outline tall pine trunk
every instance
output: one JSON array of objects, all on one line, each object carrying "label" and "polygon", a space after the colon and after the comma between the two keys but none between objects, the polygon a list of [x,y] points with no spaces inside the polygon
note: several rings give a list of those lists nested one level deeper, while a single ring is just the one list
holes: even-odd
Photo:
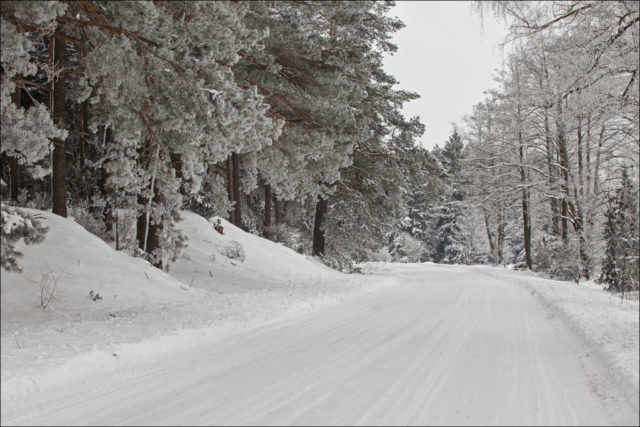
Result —
[{"label": "tall pine trunk", "polygon": [[154,169],[149,186],[149,194],[148,198],[138,193],[137,200],[140,210],[136,224],[136,237],[138,241],[140,249],[144,252],[155,256],[154,266],[158,268],[162,268],[162,263],[160,241],[160,234],[163,228],[162,220],[160,217],[154,218],[152,214],[153,208],[153,203],[159,206],[162,202],[156,170],[158,159],[158,148],[152,158],[150,142],[148,142],[145,150],[140,150],[140,161],[142,165],[146,166],[147,170]]},{"label": "tall pine trunk", "polygon": [[238,227],[242,226],[241,203],[240,180],[239,155],[235,152],[232,153],[233,175],[233,196],[236,203],[234,211],[234,224]]},{"label": "tall pine trunk", "polygon": [[[113,192],[108,186],[107,182],[110,175],[107,170],[105,162],[104,161],[101,167],[100,186],[101,195],[105,203],[103,210],[103,217],[105,225],[105,231],[109,233],[113,230],[114,217],[112,204]],[[111,126],[107,125],[104,130],[104,149],[106,153],[108,147],[114,144],[114,138],[112,128]]]},{"label": "tall pine trunk", "polygon": [[270,184],[265,184],[265,197],[264,195],[265,203],[264,226],[264,237],[268,239],[271,238],[271,226],[272,218],[271,205],[271,201],[272,193]]},{"label": "tall pine trunk", "polygon": [[[228,200],[232,206],[234,202],[233,179],[233,167],[232,156],[230,155],[227,160],[227,180]],[[230,223],[235,225],[235,212],[233,209],[230,213],[229,220]]]},{"label": "tall pine trunk", "polygon": [[275,195],[274,196],[274,200],[275,220],[276,226],[280,226],[282,224],[283,220],[283,204],[281,200]]},{"label": "tall pine trunk", "polygon": [[563,99],[558,99],[557,114],[558,150],[560,158],[560,162],[562,177],[563,178],[561,186],[562,191],[561,212],[561,233],[563,245],[566,249],[568,246],[568,201],[570,195],[569,190],[569,160],[568,155],[564,121],[563,117],[562,104]]},{"label": "tall pine trunk", "polygon": [[[89,132],[88,127],[89,118],[88,107],[88,99],[79,104],[78,123],[79,138],[78,139],[78,152],[79,158],[80,176],[84,178],[86,174],[86,149],[88,133]],[[88,188],[89,186],[84,183],[80,186],[80,192],[79,194],[82,199],[89,201],[89,193]]]},{"label": "tall pine trunk", "polygon": [[[137,218],[136,227],[136,237],[138,241],[140,249],[144,252],[155,256],[154,266],[161,269],[162,263],[160,241],[160,234],[163,229],[163,224],[161,220],[157,218],[154,219],[150,213],[148,216],[146,212],[142,212]],[[158,205],[161,201],[161,197],[155,181],[153,187],[153,201]],[[144,206],[147,210],[149,206],[149,199],[139,194],[137,198],[139,205]]]},{"label": "tall pine trunk", "polygon": [[315,217],[313,238],[312,255],[317,256],[315,255],[323,256],[325,252],[325,236],[324,221],[328,206],[328,199],[324,199],[318,195],[318,200],[316,204],[316,212]]},{"label": "tall pine trunk", "polygon": [[520,174],[522,186],[522,205],[523,225],[525,260],[526,268],[532,270],[531,239],[532,228],[531,226],[530,211],[529,192],[526,186],[527,184],[527,174],[524,165],[526,160],[525,155],[521,132],[519,132],[518,136],[520,143],[519,152],[521,165],[520,170]]},{"label": "tall pine trunk", "polygon": [[[52,212],[63,217],[67,217],[67,204],[66,200],[67,196],[66,173],[66,149],[64,140],[56,140],[54,143],[52,169],[53,204],[52,208]],[[51,95],[51,113],[54,121],[59,127],[61,123],[66,117],[66,88],[65,86],[66,78],[64,73],[60,73],[52,82],[53,89]],[[50,59],[50,65],[57,70],[61,70],[65,67],[66,63],[65,57],[66,53],[66,41],[52,37],[50,37],[49,45]]]},{"label": "tall pine trunk", "polygon": [[502,202],[498,202],[497,227],[497,240],[496,244],[497,258],[498,265],[502,265],[504,262],[503,254],[504,252],[505,231],[506,225],[504,222],[504,218]]},{"label": "tall pine trunk", "polygon": [[525,260],[526,268],[532,271],[531,238],[532,229],[531,224],[530,213],[529,192],[527,186],[528,183],[527,174],[525,167],[527,160],[525,147],[522,132],[522,114],[520,100],[520,85],[519,74],[516,73],[516,80],[518,91],[517,111],[518,123],[518,139],[520,162],[521,165],[520,170],[522,189],[522,205],[523,225]]}]

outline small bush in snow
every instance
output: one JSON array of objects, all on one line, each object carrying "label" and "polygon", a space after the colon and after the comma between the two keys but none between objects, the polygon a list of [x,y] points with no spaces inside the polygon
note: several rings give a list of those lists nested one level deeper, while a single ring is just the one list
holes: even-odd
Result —
[{"label": "small bush in snow", "polygon": [[366,263],[361,269],[361,273],[367,275],[371,275],[390,276],[397,275],[394,271],[388,267],[386,263],[374,262],[376,263]]},{"label": "small bush in snow", "polygon": [[327,266],[335,270],[340,271],[347,274],[357,273],[361,273],[361,269],[355,265],[352,261],[336,253],[336,256],[326,255],[319,257],[320,261]]},{"label": "small bush in snow", "polygon": [[232,259],[236,259],[240,261],[244,261],[245,257],[245,253],[244,248],[242,244],[236,241],[230,241],[228,245],[223,248],[223,254],[228,258]]},{"label": "small bush in snow", "polygon": [[39,291],[38,304],[45,310],[52,308],[58,308],[64,305],[67,299],[64,296],[64,291],[59,288],[58,283],[61,278],[68,278],[64,271],[53,269],[47,266],[42,269],[42,275],[40,279],[36,280],[29,278],[29,281],[39,286]]},{"label": "small bush in snow", "polygon": [[20,272],[21,271],[16,260],[24,255],[20,252],[15,250],[15,243],[22,239],[27,245],[34,244],[38,244],[44,241],[48,228],[40,225],[39,221],[34,216],[19,210],[12,210],[2,206],[1,211],[2,224],[1,233],[1,248],[0,265],[4,270],[9,271]]}]

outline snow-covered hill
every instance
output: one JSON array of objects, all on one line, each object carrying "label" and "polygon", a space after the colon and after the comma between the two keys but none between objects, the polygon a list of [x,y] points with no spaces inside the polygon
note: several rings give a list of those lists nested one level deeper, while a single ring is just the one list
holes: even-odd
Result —
[{"label": "snow-covered hill", "polygon": [[[18,260],[22,273],[2,272],[1,298],[2,334],[2,401],[20,397],[25,393],[72,380],[96,371],[107,370],[208,341],[267,322],[283,319],[366,294],[377,288],[391,283],[392,279],[385,277],[344,275],[281,245],[244,232],[223,219],[224,236],[214,230],[212,222],[192,213],[184,212],[179,227],[189,239],[189,246],[177,261],[170,264],[169,273],[156,269],[148,262],[114,250],[111,246],[88,232],[71,218],[66,219],[48,212],[22,209],[43,218],[40,222],[50,228],[45,240],[41,245],[26,246],[21,242],[15,247],[25,255]],[[42,310],[40,299],[42,277],[50,270],[57,279],[58,305]],[[244,252],[244,259],[226,257],[228,249],[239,245]],[[99,293],[101,299],[91,298]]]}]

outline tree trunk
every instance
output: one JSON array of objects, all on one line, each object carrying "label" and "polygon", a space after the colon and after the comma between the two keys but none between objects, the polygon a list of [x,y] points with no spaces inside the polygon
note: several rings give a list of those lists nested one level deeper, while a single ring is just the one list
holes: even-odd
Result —
[{"label": "tree trunk", "polygon": [[325,238],[324,221],[325,215],[327,211],[328,205],[328,199],[324,199],[318,195],[318,200],[316,206],[316,212],[315,216],[313,240],[312,253],[313,256],[320,255],[318,256],[323,256],[325,252]]},{"label": "tree trunk", "polygon": [[[227,188],[228,192],[228,200],[232,206],[234,202],[233,179],[233,167],[232,156],[230,155],[227,160],[227,174],[228,184]],[[233,209],[230,213],[229,222],[235,225],[235,212]]]},{"label": "tree trunk", "polygon": [[605,141],[604,137],[605,127],[605,122],[603,122],[601,128],[599,136],[599,140],[597,148],[594,168],[593,183],[593,194],[596,195],[598,194],[599,180],[599,169],[601,162],[602,147],[603,147]]},{"label": "tree trunk", "polygon": [[497,243],[496,247],[497,255],[497,259],[498,265],[502,265],[504,263],[503,256],[503,251],[505,236],[505,230],[504,217],[502,209],[502,202],[498,203],[497,228]]},{"label": "tree trunk", "polygon": [[175,175],[178,180],[179,178],[180,184],[179,191],[180,195],[185,196],[186,194],[186,190],[184,184],[182,168],[182,162],[180,154],[172,153],[171,156],[171,164],[175,171]]},{"label": "tree trunk", "polygon": [[[86,100],[79,104],[78,121],[78,129],[79,133],[78,144],[78,151],[80,172],[80,176],[84,177],[86,173],[86,143],[89,130],[88,129],[89,114],[88,113],[88,101]],[[83,199],[88,200],[88,195],[87,186],[84,182],[80,187],[79,196]]]},{"label": "tree trunk", "polygon": [[[103,210],[103,215],[105,226],[105,231],[109,233],[113,230],[113,226],[114,218],[111,200],[113,196],[113,191],[107,187],[107,183],[109,176],[106,168],[106,164],[103,162],[101,168],[100,187],[101,195],[105,202]],[[114,143],[113,132],[111,126],[105,126],[104,135],[104,149],[106,153],[107,147]]]},{"label": "tree trunk", "polygon": [[[67,217],[67,205],[66,200],[67,196],[66,173],[66,149],[64,140],[56,140],[54,143],[52,169],[53,205],[52,212],[63,217]],[[55,123],[60,126],[66,115],[66,110],[65,106],[66,100],[65,74],[62,73],[52,82],[53,88],[51,95],[51,113]],[[66,41],[52,37],[50,37],[50,65],[57,69],[61,69],[65,67]]]},{"label": "tree trunk", "polygon": [[483,209],[483,213],[485,224],[487,236],[490,248],[490,252],[491,262],[493,264],[497,264],[497,260],[496,257],[494,240],[490,229],[489,220],[489,216],[487,212]]},{"label": "tree trunk", "polygon": [[563,181],[562,182],[562,209],[561,224],[562,228],[561,232],[563,244],[565,248],[568,247],[568,205],[567,203],[570,195],[569,190],[569,162],[567,148],[567,144],[564,125],[562,107],[562,98],[558,102],[557,130],[558,128],[558,144]]},{"label": "tree trunk", "polygon": [[282,224],[283,220],[283,204],[281,200],[276,196],[274,195],[275,220],[276,226],[280,226]]},{"label": "tree trunk", "polygon": [[[531,234],[532,230],[531,225],[530,212],[529,193],[526,187],[526,172],[523,165],[521,166],[520,171],[522,186],[522,213],[523,217],[524,239],[525,258],[526,268],[532,271],[531,239]],[[521,164],[524,165],[524,149],[522,145],[520,145],[520,152]]]},{"label": "tree trunk", "polygon": [[[548,109],[545,109],[545,117],[544,122],[545,126],[546,148],[546,152],[548,171],[548,179],[549,191],[551,192],[552,196],[555,191],[555,180],[556,173],[554,164],[554,149],[550,130]],[[552,197],[548,200],[550,200],[552,228],[552,233],[555,237],[560,235],[560,212],[558,204],[558,198]]]},{"label": "tree trunk", "polygon": [[86,100],[80,103],[80,109],[78,118],[79,122],[78,124],[79,134],[79,158],[80,168],[83,172],[85,168],[86,156],[86,143],[88,132],[88,123],[89,119],[88,108],[88,101]]},{"label": "tree trunk", "polygon": [[19,189],[19,166],[18,159],[13,156],[7,156],[9,164],[10,174],[10,195],[12,204],[15,205],[18,203]]},{"label": "tree trunk", "polygon": [[150,142],[147,142],[146,147],[139,149],[140,164],[149,171],[153,170],[151,180],[148,187],[149,191],[147,198],[139,193],[136,199],[140,210],[136,224],[136,237],[139,243],[139,247],[142,251],[155,257],[153,265],[158,268],[162,268],[162,258],[160,242],[160,234],[163,228],[162,217],[153,217],[153,204],[162,205],[162,197],[159,190],[159,185],[157,177],[157,167],[159,148],[158,146],[153,154]]},{"label": "tree trunk", "polygon": [[238,227],[242,226],[241,203],[240,180],[239,155],[235,152],[232,153],[233,173],[233,195],[236,202],[234,212],[234,224]]},{"label": "tree trunk", "polygon": [[524,233],[525,255],[526,268],[532,271],[531,237],[532,231],[531,223],[530,212],[529,194],[526,188],[523,188],[522,193],[522,205],[523,213]]},{"label": "tree trunk", "polygon": [[146,242],[147,238],[147,219],[146,210],[148,206],[148,201],[145,197],[138,193],[137,198],[137,203],[141,209],[141,211],[137,217],[136,228],[136,239],[138,242],[138,246],[142,251],[146,252],[147,246]]},{"label": "tree trunk", "polygon": [[[162,262],[160,242],[160,234],[163,228],[163,222],[153,218],[144,211],[137,216],[136,229],[136,237],[138,241],[140,249],[144,252],[155,256],[154,266],[161,269],[162,267]],[[149,199],[139,194],[137,197],[138,204],[145,207],[145,210],[149,208]],[[157,187],[154,182],[154,191],[153,202],[158,204],[162,201]]]},{"label": "tree trunk", "polygon": [[577,150],[578,170],[579,184],[578,186],[581,200],[584,195],[584,180],[583,157],[583,142],[582,123],[581,119],[578,119],[577,140]]},{"label": "tree trunk", "polygon": [[[517,113],[518,115],[518,139],[520,160],[521,166],[520,170],[522,189],[522,206],[525,258],[526,269],[532,270],[531,241],[531,225],[529,205],[529,193],[527,187],[527,173],[525,166],[527,160],[526,156],[526,152],[524,144],[521,125],[523,123],[519,95],[518,97]],[[518,95],[520,94],[519,75],[516,73],[518,88]]]},{"label": "tree trunk", "polygon": [[[149,210],[152,209],[149,199],[141,195],[137,195],[137,200],[139,205],[144,207],[144,210],[138,215],[136,225],[136,237],[138,241],[140,249],[145,253],[153,255],[155,259],[152,264],[158,268],[162,269],[162,258],[160,242],[160,235],[163,229],[162,218],[154,218]],[[161,204],[161,196],[158,187],[157,180],[152,180],[150,187],[153,191],[153,197],[152,201],[157,204]]]},{"label": "tree trunk", "polygon": [[591,148],[591,115],[588,115],[587,122],[586,136],[585,145],[585,157],[586,165],[585,163],[586,179],[585,193],[588,199],[591,191],[591,158],[590,154]]},{"label": "tree trunk", "polygon": [[[160,237],[164,226],[162,218],[150,218],[149,229],[147,239],[147,252],[155,256],[155,261],[153,264],[156,268],[163,269],[162,256],[162,248],[160,244]],[[153,202],[157,204],[161,204],[161,196],[158,187],[157,179],[154,188],[154,193]]]},{"label": "tree trunk", "polygon": [[265,184],[265,197],[264,195],[265,203],[264,226],[264,237],[270,240],[271,236],[271,223],[272,219],[271,210],[271,184]]}]

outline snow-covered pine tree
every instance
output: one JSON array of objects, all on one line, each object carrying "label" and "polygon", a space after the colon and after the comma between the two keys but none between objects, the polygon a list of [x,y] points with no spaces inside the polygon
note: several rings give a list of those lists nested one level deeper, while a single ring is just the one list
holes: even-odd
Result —
[{"label": "snow-covered pine tree", "polygon": [[604,235],[606,246],[605,255],[602,261],[602,270],[599,278],[599,282],[607,285],[609,291],[616,293],[620,292],[624,294],[634,291],[638,292],[638,286],[640,278],[640,266],[639,207],[638,186],[632,182],[627,170],[623,168],[621,183],[614,195],[609,198]]},{"label": "snow-covered pine tree", "polygon": [[416,148],[413,153],[413,160],[419,162],[418,173],[411,176],[407,205],[408,209],[406,217],[401,221],[402,229],[389,234],[389,254],[402,252],[402,246],[407,240],[401,236],[405,233],[422,243],[423,251],[417,261],[421,262],[430,261],[429,243],[431,239],[431,232],[433,221],[433,206],[438,206],[445,188],[440,178],[443,172],[441,164],[429,151],[421,148]]},{"label": "snow-covered pine tree", "polygon": [[430,243],[430,254],[433,261],[439,263],[456,264],[464,262],[464,253],[460,250],[460,246],[456,244],[454,236],[460,232],[458,220],[462,214],[465,192],[462,172],[463,152],[464,144],[458,127],[454,126],[452,133],[441,150],[436,151],[444,170],[441,178],[446,186],[444,203],[433,208],[431,213],[433,220]]},{"label": "snow-covered pine tree", "polygon": [[[0,9],[1,53],[0,61],[2,66],[0,97],[1,119],[2,124],[0,154],[12,157],[32,178],[41,178],[49,173],[48,165],[44,166],[40,161],[48,156],[51,150],[51,140],[64,140],[68,135],[68,131],[54,125],[48,105],[48,97],[51,81],[55,78],[55,74],[48,64],[47,48],[45,35],[53,34],[56,27],[56,18],[65,13],[67,5],[57,1],[34,3],[15,1],[4,1]],[[30,102],[26,105],[12,100],[18,86],[28,94]]]},{"label": "snow-covered pine tree", "polygon": [[32,215],[17,209],[11,209],[3,206],[1,209],[1,248],[0,267],[6,271],[20,272],[21,270],[16,259],[23,257],[22,253],[15,250],[15,243],[22,239],[26,245],[38,244],[44,241],[48,228],[40,224],[39,220]]},{"label": "snow-covered pine tree", "polygon": [[[271,143],[282,125],[266,116],[267,106],[255,89],[237,87],[231,67],[240,57],[237,52],[255,44],[267,34],[245,28],[244,18],[249,6],[243,3],[173,2],[115,4],[101,1],[92,9],[81,11],[84,18],[77,26],[87,27],[85,32],[94,47],[81,60],[86,73],[83,83],[86,89],[77,102],[91,96],[91,127],[95,133],[99,127],[113,130],[114,144],[105,144],[102,135],[94,141],[103,147],[102,162],[109,174],[106,185],[112,189],[120,207],[135,208],[138,219],[138,238],[141,250],[155,257],[156,266],[161,264],[163,243],[178,242],[173,225],[184,194],[197,193],[202,183],[202,177],[231,153],[256,150]],[[207,179],[208,186],[221,185],[220,180]]]}]

